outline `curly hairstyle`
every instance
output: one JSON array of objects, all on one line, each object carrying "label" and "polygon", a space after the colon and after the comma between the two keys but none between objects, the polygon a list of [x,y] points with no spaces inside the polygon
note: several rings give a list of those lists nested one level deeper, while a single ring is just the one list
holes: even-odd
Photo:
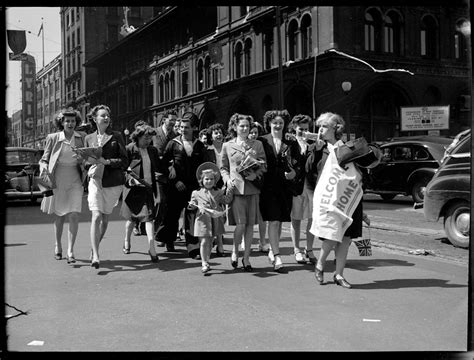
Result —
[{"label": "curly hairstyle", "polygon": [[343,118],[339,115],[331,112],[325,112],[320,115],[316,121],[316,125],[319,127],[324,123],[328,123],[332,124],[335,128],[335,138],[339,140],[340,138],[341,140],[344,130],[345,126],[345,122]]},{"label": "curly hairstyle", "polygon": [[228,137],[226,138],[235,138],[237,135],[237,130],[236,130],[238,123],[239,125],[240,120],[245,120],[249,121],[250,129],[255,121],[251,115],[240,114],[238,113],[234,113],[231,117],[229,121],[228,128]]},{"label": "curly hairstyle", "polygon": [[149,125],[145,123],[146,124],[136,125],[135,128],[134,132],[130,135],[130,139],[136,144],[138,143],[139,138],[145,135],[148,135],[153,136],[157,134],[156,130],[152,127]]},{"label": "curly hairstyle", "polygon": [[88,118],[92,127],[94,130],[94,132],[97,128],[97,125],[94,120],[95,116],[96,117],[99,110],[105,110],[109,113],[109,117],[111,117],[111,112],[110,108],[107,105],[101,104],[93,107],[88,114]]},{"label": "curly hairstyle", "polygon": [[265,113],[263,118],[264,126],[267,132],[271,131],[270,130],[270,124],[272,120],[279,116],[283,119],[284,123],[284,127],[283,132],[285,132],[289,122],[290,122],[290,116],[289,112],[285,109],[286,110],[272,110],[268,111]]},{"label": "curly hairstyle", "polygon": [[301,124],[308,124],[309,129],[310,128],[312,124],[312,120],[310,116],[302,114],[298,114],[293,117],[289,125],[288,126],[288,132],[293,133],[295,132],[295,128]]},{"label": "curly hairstyle", "polygon": [[203,182],[204,176],[212,174],[214,178],[214,187],[216,186],[218,179],[218,173],[211,169],[207,169],[202,171],[198,179],[198,183],[200,187],[203,187]]},{"label": "curly hairstyle", "polygon": [[58,130],[62,131],[64,128],[63,123],[65,116],[74,116],[76,121],[75,128],[81,124],[82,119],[80,113],[76,110],[71,107],[68,107],[70,108],[60,110],[57,114],[54,119],[54,125]]},{"label": "curly hairstyle", "polygon": [[250,130],[257,128],[257,137],[259,137],[266,134],[264,133],[266,133],[264,128],[262,124],[256,121],[251,125]]},{"label": "curly hairstyle", "polygon": [[208,140],[208,144],[211,145],[212,145],[212,135],[213,131],[217,130],[221,130],[224,139],[226,137],[227,133],[223,124],[219,123],[216,123],[211,125],[207,128]]}]

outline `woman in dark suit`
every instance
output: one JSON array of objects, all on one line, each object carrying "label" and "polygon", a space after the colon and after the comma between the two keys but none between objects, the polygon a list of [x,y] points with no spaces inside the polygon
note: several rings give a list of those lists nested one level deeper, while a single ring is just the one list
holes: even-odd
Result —
[{"label": "woman in dark suit", "polygon": [[125,181],[125,170],[129,164],[125,147],[125,142],[121,133],[110,129],[111,120],[109,107],[105,105],[97,105],[91,111],[92,124],[97,130],[85,137],[85,147],[100,149],[93,154],[96,156],[90,156],[85,150],[77,149],[78,154],[86,159],[85,166],[88,171],[89,180],[88,187],[88,205],[92,213],[91,228],[90,234],[91,238],[92,254],[91,265],[97,269],[99,268],[99,255],[98,251],[100,242],[104,236],[108,225],[108,217],[112,213],[113,209],[118,203]]},{"label": "woman in dark suit", "polygon": [[260,210],[263,220],[268,222],[268,233],[271,249],[269,252],[269,259],[274,266],[274,271],[281,272],[283,268],[283,263],[279,251],[279,244],[282,226],[282,222],[291,222],[290,216],[292,204],[292,194],[289,189],[287,180],[292,180],[296,175],[295,170],[289,166],[290,162],[290,146],[284,135],[290,119],[289,113],[285,110],[273,110],[265,112],[264,119],[264,123],[269,133],[259,138],[263,145],[267,162],[267,171],[265,175],[260,196]]},{"label": "woman in dark suit", "polygon": [[123,194],[123,198],[121,210],[121,215],[127,219],[125,227],[125,239],[123,249],[124,254],[129,254],[131,246],[130,240],[135,221],[141,222],[145,222],[145,226],[149,248],[148,252],[152,262],[157,262],[158,260],[154,244],[154,222],[157,206],[160,202],[161,198],[156,177],[158,173],[166,173],[167,169],[163,161],[161,161],[157,149],[152,144],[152,140],[156,132],[151,126],[144,123],[142,125],[136,126],[135,130],[130,136],[132,142],[126,146],[129,163],[127,179]]}]

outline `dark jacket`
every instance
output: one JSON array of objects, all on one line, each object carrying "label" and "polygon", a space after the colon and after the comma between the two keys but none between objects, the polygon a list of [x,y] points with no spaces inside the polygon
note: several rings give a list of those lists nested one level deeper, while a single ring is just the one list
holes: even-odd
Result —
[{"label": "dark jacket", "polygon": [[204,162],[205,158],[205,145],[197,139],[194,140],[193,145],[193,151],[190,157],[187,155],[182,141],[182,136],[175,137],[167,144],[164,155],[164,160],[166,164],[171,160],[177,176],[169,182],[174,185],[179,181],[183,182],[189,192],[198,188],[198,183],[196,177],[196,171],[198,166]]},{"label": "dark jacket", "polygon": [[[153,192],[156,197],[156,193],[157,189],[156,184],[157,181],[155,176],[155,172],[168,175],[168,169],[163,163],[158,154],[158,150],[154,146],[150,145],[147,148],[148,155],[150,159],[151,169],[151,175]],[[133,142],[126,146],[127,153],[128,159],[128,166],[140,179],[144,179],[144,176],[142,164],[142,158],[138,146]]]},{"label": "dark jacket", "polygon": [[170,140],[176,137],[176,134],[172,131],[166,135],[161,125],[156,129],[157,133],[153,138],[153,145],[157,148],[159,156],[162,157],[165,151],[167,145]]},{"label": "dark jacket", "polygon": [[[102,146],[102,157],[111,161],[110,165],[105,165],[102,180],[102,187],[111,187],[125,184],[125,171],[128,165],[128,159],[124,140],[121,133],[107,128],[106,133],[107,137],[104,144]],[[97,131],[85,136],[85,147],[94,147],[98,146]],[[92,164],[87,161],[85,163],[86,169],[89,169]]]}]

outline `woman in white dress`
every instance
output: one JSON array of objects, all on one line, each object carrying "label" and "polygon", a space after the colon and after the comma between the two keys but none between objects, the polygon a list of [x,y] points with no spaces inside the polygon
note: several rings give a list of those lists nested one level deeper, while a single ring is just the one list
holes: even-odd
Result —
[{"label": "woman in white dress", "polygon": [[62,260],[62,246],[61,241],[64,223],[67,217],[69,223],[68,236],[68,245],[66,257],[68,263],[74,263],[75,259],[73,250],[78,230],[79,215],[82,210],[83,182],[83,174],[82,159],[73,152],[71,147],[83,147],[85,134],[74,130],[81,121],[80,113],[70,108],[59,113],[55,119],[55,127],[61,131],[47,135],[44,153],[39,163],[41,177],[50,179],[53,189],[53,195],[49,198],[43,197],[42,210],[49,214],[54,214],[55,250],[55,260]]}]

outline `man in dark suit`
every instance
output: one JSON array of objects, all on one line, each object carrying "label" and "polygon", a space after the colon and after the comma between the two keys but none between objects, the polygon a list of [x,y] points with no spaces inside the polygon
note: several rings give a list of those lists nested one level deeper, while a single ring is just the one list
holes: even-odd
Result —
[{"label": "man in dark suit", "polygon": [[[173,109],[164,113],[160,126],[156,129],[157,133],[153,138],[153,144],[158,150],[160,160],[163,160],[164,151],[169,141],[176,137],[177,134],[174,131],[174,126],[177,118],[177,114]],[[157,242],[157,246],[164,247],[166,242],[159,238],[158,235],[163,227],[164,226],[163,221],[167,206],[167,198],[166,196],[169,192],[168,186],[169,180],[165,174],[160,174],[158,177],[158,181],[161,198],[161,200],[154,223],[155,231],[155,239]],[[172,246],[167,246],[168,250],[174,250]],[[171,166],[173,164],[167,164],[167,166]]]}]

